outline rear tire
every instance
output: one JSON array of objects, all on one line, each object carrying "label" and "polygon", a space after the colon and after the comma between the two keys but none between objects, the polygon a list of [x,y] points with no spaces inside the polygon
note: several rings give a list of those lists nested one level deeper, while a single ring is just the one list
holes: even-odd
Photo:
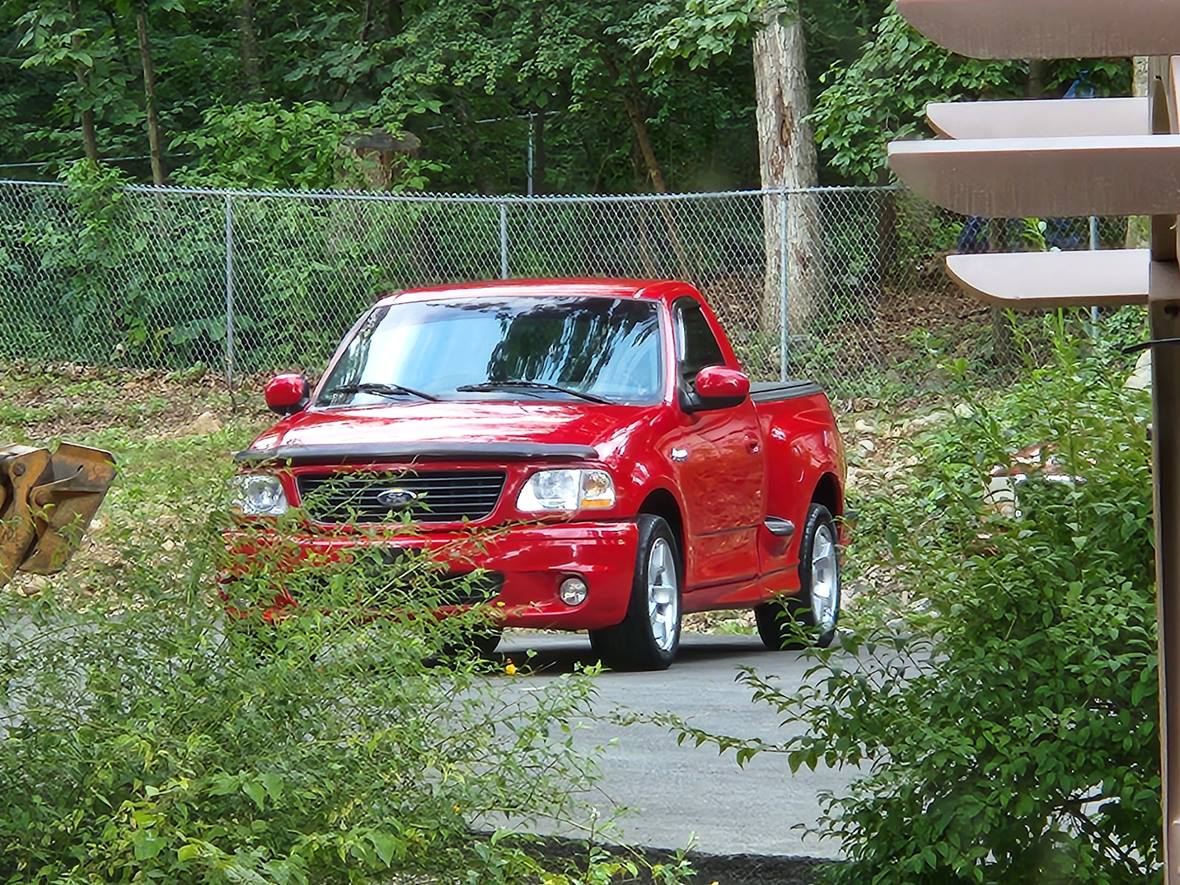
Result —
[{"label": "rear tire", "polygon": [[681,630],[681,591],[683,580],[683,568],[676,540],[667,522],[661,517],[645,514],[638,517],[639,541],[627,614],[620,625],[590,632],[591,646],[606,665],[615,670],[662,670],[670,666],[677,653]]},{"label": "rear tire", "polygon": [[[841,603],[841,582],[836,530],[832,514],[822,505],[812,504],[809,508],[803,531],[799,560],[800,594],[760,604],[754,610],[759,636],[769,650],[801,649],[809,644],[822,648],[828,647],[835,638]],[[810,643],[801,642],[794,624],[801,624],[815,635]]]}]

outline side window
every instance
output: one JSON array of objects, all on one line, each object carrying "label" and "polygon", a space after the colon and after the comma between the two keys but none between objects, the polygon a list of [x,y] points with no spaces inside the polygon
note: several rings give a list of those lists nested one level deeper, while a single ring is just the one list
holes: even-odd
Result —
[{"label": "side window", "polygon": [[674,315],[676,320],[677,356],[678,354],[680,377],[686,380],[694,378],[699,371],[708,366],[724,365],[725,361],[720,347],[700,306],[695,300],[685,299],[674,304]]}]

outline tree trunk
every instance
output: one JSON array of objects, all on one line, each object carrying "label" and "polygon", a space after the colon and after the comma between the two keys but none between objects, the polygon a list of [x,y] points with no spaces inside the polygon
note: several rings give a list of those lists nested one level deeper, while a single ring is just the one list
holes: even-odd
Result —
[{"label": "tree trunk", "polygon": [[[635,144],[642,159],[648,180],[656,193],[666,194],[668,190],[661,166],[656,155],[646,117],[641,104],[639,91],[632,74],[628,72],[626,80],[621,82],[618,66],[610,56],[604,56],[604,63],[609,73],[616,81],[621,83],[621,95],[625,111],[631,124],[635,137]],[[680,237],[672,211],[666,202],[659,202],[658,206],[676,262],[676,274],[683,279],[689,279],[691,275],[687,255]]]},{"label": "tree trunk", "polygon": [[887,285],[897,281],[898,225],[897,193],[890,189],[882,189],[879,193],[875,231],[876,235],[875,240],[876,251],[874,265],[878,279],[862,280],[862,287],[867,293],[875,284],[877,297],[875,304],[865,306],[873,311],[884,296]]},{"label": "tree trunk", "polygon": [[388,36],[395,36],[403,31],[404,23],[404,16],[402,0],[388,0],[386,10],[386,26]]},{"label": "tree trunk", "polygon": [[[792,13],[778,6],[769,10],[753,41],[753,52],[761,180],[764,190],[812,188],[817,184],[817,160],[812,128],[807,119],[810,109],[804,32],[797,6]],[[827,287],[816,195],[790,194],[763,198],[766,270],[760,326],[769,339],[778,342],[785,321],[792,335],[805,333],[826,296]],[[784,255],[782,221],[786,220]],[[783,301],[784,282],[787,308],[784,316]],[[788,201],[784,213],[781,201]]]},{"label": "tree trunk", "polygon": [[148,134],[153,181],[154,185],[164,185],[167,180],[167,171],[162,150],[162,140],[158,112],[155,75],[149,36],[146,3],[141,1],[137,7],[136,18],[139,46],[144,80]]},{"label": "tree trunk", "polygon": [[1026,86],[1026,98],[1037,99],[1043,97],[1046,89],[1046,82],[1048,70],[1048,62],[1040,59],[1033,59],[1028,62],[1029,67],[1028,80]]},{"label": "tree trunk", "polygon": [[468,104],[461,98],[456,98],[455,116],[464,135],[465,152],[469,167],[472,171],[473,183],[478,194],[489,195],[495,192],[484,168],[482,145],[478,128]]},{"label": "tree trunk", "polygon": [[623,95],[623,104],[634,133],[638,147],[652,187],[657,193],[667,193],[667,187],[661,166],[656,156],[645,116],[640,108],[639,103],[629,89],[625,89]]},{"label": "tree trunk", "polygon": [[[79,88],[81,128],[85,154],[90,161],[97,164],[99,160],[94,110],[88,106],[91,99],[90,90],[90,70],[85,64],[78,61],[75,65],[75,75]],[[82,48],[82,38],[80,32],[82,25],[79,0],[70,0],[69,7],[73,25],[76,33],[71,37],[71,47],[76,51]]]},{"label": "tree trunk", "polygon": [[239,39],[243,73],[248,94],[254,98],[261,98],[263,93],[261,82],[259,58],[260,54],[255,23],[255,11],[254,0],[240,0],[238,15]]},{"label": "tree trunk", "polygon": [[113,6],[104,5],[104,11],[110,27],[110,32],[116,47],[119,56],[128,74],[134,74],[135,67],[131,55],[123,38],[121,27]]},{"label": "tree trunk", "polygon": [[[639,104],[634,96],[625,90],[623,96],[624,106],[633,127],[638,148],[653,189],[660,194],[666,194],[668,191],[661,167],[655,154],[645,116],[640,109]],[[688,280],[691,276],[686,250],[683,245],[672,210],[667,202],[661,201],[657,204],[664,224],[676,263],[675,274],[682,279]],[[646,213],[641,209],[641,215]]]},{"label": "tree trunk", "polygon": [[530,119],[532,150],[532,166],[533,194],[542,196],[547,190],[546,178],[547,162],[545,139],[544,110],[530,114]]},{"label": "tree trunk", "polygon": [[[1132,216],[1127,219],[1127,232],[1124,246],[1129,249],[1146,248],[1150,245],[1150,222],[1147,216]],[[1133,62],[1134,68],[1133,73],[1132,94],[1137,97],[1148,97],[1150,77],[1149,72],[1149,59],[1145,57],[1134,57]]]},{"label": "tree trunk", "polygon": [[[365,0],[362,8],[360,28],[358,35],[358,43],[363,46],[368,43],[370,29],[372,24],[374,8],[374,0]],[[335,101],[340,102],[346,97],[353,82],[350,77],[339,85]]]},{"label": "tree trunk", "polygon": [[[1002,308],[994,307],[990,309],[992,332],[992,364],[1003,368],[1010,363],[1013,355],[1013,343],[1012,326],[1007,311]],[[1005,234],[1006,220],[992,218],[987,220],[987,248],[989,253],[998,253],[1007,251],[1008,246],[1005,242]]]},{"label": "tree trunk", "polygon": [[621,76],[620,67],[609,53],[604,52],[601,57],[605,68],[620,90],[625,112],[631,125],[635,138],[635,144],[641,155],[646,171],[646,175],[656,193],[667,193],[667,187],[663,172],[655,153],[649,129],[633,77],[630,70],[625,79]]}]

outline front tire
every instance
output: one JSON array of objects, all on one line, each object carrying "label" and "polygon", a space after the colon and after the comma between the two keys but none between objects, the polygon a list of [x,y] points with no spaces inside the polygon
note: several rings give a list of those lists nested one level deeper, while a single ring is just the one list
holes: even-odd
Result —
[{"label": "front tire", "polygon": [[502,640],[503,629],[494,625],[481,625],[465,629],[463,637],[446,643],[440,656],[443,660],[454,660],[471,657],[481,660],[489,661],[494,659],[495,651]]},{"label": "front tire", "polygon": [[683,581],[683,569],[676,539],[666,521],[660,517],[646,514],[638,517],[639,540],[633,580],[627,614],[619,625],[589,633],[592,647],[606,665],[615,670],[662,670],[670,666],[677,653],[681,631],[681,589]]},{"label": "front tire", "polygon": [[827,648],[835,638],[841,603],[841,580],[835,523],[829,509],[813,503],[809,508],[802,536],[799,561],[800,595],[759,604],[754,611],[759,635],[767,648],[773,650],[800,649],[807,643],[800,642],[797,624],[802,624],[814,638],[809,643],[821,648]]}]

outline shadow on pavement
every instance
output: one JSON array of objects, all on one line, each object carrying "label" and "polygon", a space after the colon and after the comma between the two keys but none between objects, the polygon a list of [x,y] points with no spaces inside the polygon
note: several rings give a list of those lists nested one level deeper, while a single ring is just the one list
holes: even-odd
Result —
[{"label": "shadow on pavement", "polygon": [[[583,634],[558,635],[548,634],[512,635],[508,634],[496,652],[496,658],[506,663],[510,660],[523,671],[539,675],[555,675],[572,672],[577,666],[589,666],[599,662],[587,639]],[[769,654],[757,637],[734,635],[698,635],[687,635],[681,644],[677,658],[671,667],[673,671],[699,663],[732,661],[734,666],[769,661]],[[792,655],[792,652],[779,652],[778,655]]]}]

